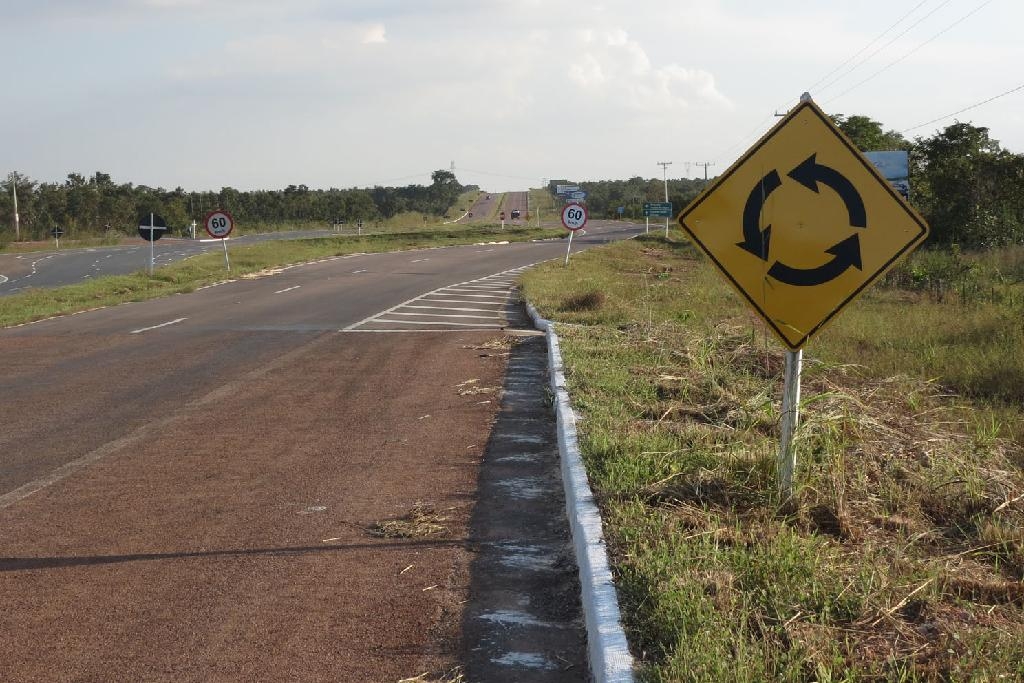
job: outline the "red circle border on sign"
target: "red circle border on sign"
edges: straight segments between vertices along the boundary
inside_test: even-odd
[[[564,228],[573,232],[583,229],[589,219],[589,213],[585,205],[576,201],[574,201],[566,204],[562,211],[561,216],[563,226]],[[583,224],[577,228],[571,228],[565,224],[565,211],[568,206],[577,206],[584,212],[584,219]]]
[[[231,213],[225,210],[218,209],[208,212],[203,219],[203,225],[209,235],[216,239],[223,239],[230,235],[233,230],[235,222]],[[222,214],[226,216],[230,223],[230,227],[228,231],[225,235],[221,236],[216,235],[209,229],[208,222],[211,217],[216,214]]]

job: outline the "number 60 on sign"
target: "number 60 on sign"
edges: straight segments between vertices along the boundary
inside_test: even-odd
[[[561,219],[564,227],[569,230],[574,232],[583,228],[586,224],[588,216],[586,209],[582,204],[570,203],[563,208]]]

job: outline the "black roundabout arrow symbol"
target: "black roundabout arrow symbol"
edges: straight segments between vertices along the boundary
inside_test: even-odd
[[[839,276],[852,266],[862,270],[861,254],[858,235],[855,234],[828,248],[825,252],[835,256],[832,260],[820,266],[809,269],[800,269],[789,266],[778,261],[774,263],[768,271],[768,275],[782,283],[798,286],[813,286],[823,284]]]
[[[781,186],[781,180],[777,171],[773,169],[754,187],[749,195],[744,208],[743,217],[743,229],[744,241],[736,244],[741,248],[764,261],[768,261],[768,256],[771,228],[770,224],[762,231],[760,227],[760,213],[765,201],[772,191]]]
[[[822,182],[833,188],[844,202],[848,211],[850,225],[854,227],[866,227],[866,213],[862,198],[850,180],[831,167],[821,165],[816,162],[816,154],[813,154],[787,174],[788,176],[815,192],[819,193],[818,182]]]

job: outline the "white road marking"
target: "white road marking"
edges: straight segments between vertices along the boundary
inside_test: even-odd
[[[401,320],[391,320],[383,318],[379,318],[374,322],[397,324],[420,325],[436,325],[472,327],[478,328],[482,327],[487,328],[499,328],[503,325],[497,324],[475,323],[441,322],[413,321]]]
[[[427,306],[409,305],[405,308],[416,309],[447,310],[448,311],[475,312],[484,312],[493,313],[498,311],[501,309],[491,309],[469,308],[460,307],[438,306]]]
[[[275,291],[274,294],[280,294],[288,292],[297,289],[301,287],[301,285],[298,285],[290,287],[281,290]]]
[[[361,270],[352,271],[352,274],[359,274],[364,273],[369,271],[365,269],[361,269]]]
[[[500,329],[510,325],[503,317],[512,293],[513,277],[536,264],[530,264],[473,280],[454,284],[431,291],[409,300],[341,329],[342,332],[398,332],[402,330],[358,329],[363,326],[375,323],[428,326],[474,327],[478,329]],[[453,317],[474,317],[496,319],[499,324],[481,323],[463,323],[439,321],[419,321],[390,319],[388,315],[438,318]],[[473,311],[494,313],[498,316],[449,316],[433,313],[404,313],[399,311],[406,309],[445,309],[451,311]],[[501,283],[506,285],[503,292],[499,289],[481,290],[496,292],[491,294],[466,292],[479,292],[482,288]],[[483,308],[458,308],[450,304],[471,304],[475,306],[496,306],[494,310]],[[436,304],[432,305],[416,305],[412,304]]]
[[[170,321],[156,325],[135,330],[131,331],[130,334],[137,334],[148,331],[164,327],[178,323],[183,321],[188,318],[181,318]]]
[[[422,258],[420,259],[415,259],[409,262],[413,263],[416,263],[426,261],[430,259],[426,258]]]
[[[394,311],[389,315],[414,316],[440,318],[472,318],[495,319],[495,315],[452,314],[424,313],[407,313]]]
[[[434,295],[437,296],[459,296],[468,297],[489,298],[493,299],[496,298],[503,299],[507,296],[499,294],[487,294],[469,293],[449,294],[446,292],[439,292]],[[450,290],[454,292],[461,292],[464,290]]]
[[[9,279],[7,276],[0,275],[0,284],[6,283]]]
[[[423,299],[423,303],[452,304],[469,304],[501,307],[507,304],[507,301],[490,301],[468,300],[446,299],[435,300],[429,299]]]

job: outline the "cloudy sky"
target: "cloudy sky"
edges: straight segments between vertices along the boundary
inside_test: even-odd
[[[703,176],[699,162],[711,162],[710,175],[723,171],[807,89],[828,113],[864,114],[910,136],[931,134],[954,119],[921,125],[1024,84],[1024,4],[1016,0],[610,0],[603,2],[543,0],[0,0],[0,61],[4,69],[0,137],[0,173],[17,170],[39,181],[60,181],[70,172],[107,172],[118,182],[191,189],[276,188],[302,183],[314,188],[430,183],[429,172],[455,164],[457,179],[495,191],[537,187],[548,177],[575,180],[662,176],[658,161],[672,161],[668,177]],[[1024,153],[1024,88],[955,117],[988,128],[1010,150]]]

